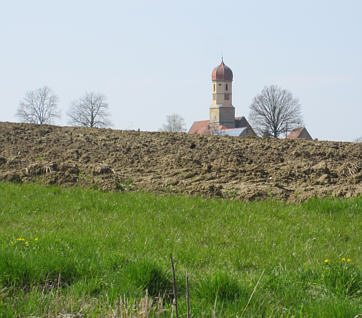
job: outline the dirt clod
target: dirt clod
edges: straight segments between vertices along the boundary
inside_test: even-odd
[[[317,196],[351,197],[362,194],[362,144],[358,143],[265,139],[248,139],[224,136],[201,136],[176,133],[125,131],[26,124],[0,123],[0,180],[23,182],[41,181],[50,184],[69,186],[75,185],[107,190],[125,191],[142,189],[148,191],[222,197],[249,200],[272,198],[294,201],[298,201]]]

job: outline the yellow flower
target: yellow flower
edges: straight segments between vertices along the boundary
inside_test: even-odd
[[[25,241],[25,244],[28,245],[30,243],[27,241]]]
[[[347,260],[344,258],[341,259],[343,262]]]
[[[349,258],[347,258],[347,262],[351,262],[351,259]]]
[[[20,241],[24,241],[24,238],[18,238],[15,240]]]
[[[9,244],[12,246],[15,244],[12,240]]]
[[[324,262],[324,263],[328,263],[329,261],[329,259],[325,259]]]
[[[38,241],[38,238],[33,239],[36,241]]]

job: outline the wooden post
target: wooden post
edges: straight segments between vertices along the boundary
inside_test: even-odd
[[[190,318],[190,312],[189,297],[189,285],[188,274],[186,271],[186,297],[187,313],[187,318]]]
[[[178,318],[178,312],[177,297],[176,280],[175,273],[175,269],[173,260],[172,253],[170,255],[170,259],[172,267],[173,281],[173,291],[174,295],[175,307],[176,318]]]

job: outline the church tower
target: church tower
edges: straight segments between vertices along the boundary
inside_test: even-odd
[[[212,73],[212,104],[210,108],[210,127],[221,126],[228,128],[235,128],[235,109],[232,103],[232,87],[233,75],[232,71],[229,67],[224,64],[223,59],[221,64],[214,69]]]

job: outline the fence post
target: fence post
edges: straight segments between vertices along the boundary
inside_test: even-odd
[[[172,253],[170,255],[170,259],[172,267],[173,281],[173,291],[174,295],[175,307],[176,318],[178,318],[178,312],[177,297],[176,280],[175,273],[175,269],[173,260]]]

